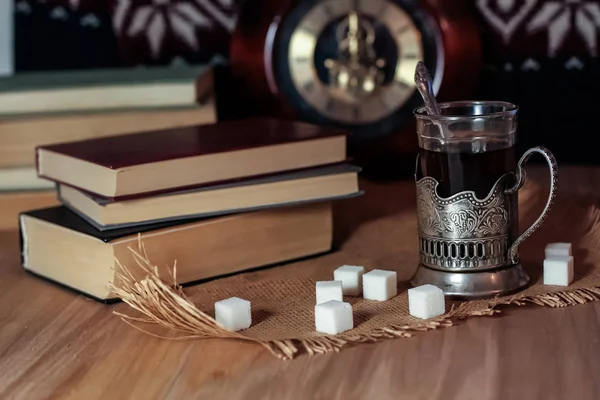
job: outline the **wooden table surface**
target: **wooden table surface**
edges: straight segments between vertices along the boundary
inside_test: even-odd
[[[150,337],[129,327],[112,314],[113,310],[126,311],[126,304],[105,306],[27,275],[19,266],[18,239],[15,232],[0,233],[0,399],[229,399],[367,399],[371,400],[402,399],[600,399],[600,303],[594,303],[561,309],[538,307],[510,308],[497,317],[468,319],[451,328],[422,333],[410,339],[398,339],[353,347],[336,354],[313,356],[302,355],[292,361],[279,361],[257,345],[219,340],[175,342]],[[599,191],[600,169],[572,167],[561,170],[562,189],[585,193]],[[543,177],[545,173],[540,170],[531,175]]]

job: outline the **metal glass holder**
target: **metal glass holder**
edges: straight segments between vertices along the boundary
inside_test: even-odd
[[[556,192],[558,177],[558,170],[556,161],[551,153],[543,147],[535,147],[527,151],[518,162],[516,184],[507,188],[508,173],[499,179],[484,199],[478,199],[473,191],[461,192],[447,198],[440,197],[436,190],[438,182],[430,176],[417,180],[416,173],[418,228],[419,232],[420,264],[411,281],[412,285],[432,284],[441,288],[447,296],[459,298],[478,298],[510,294],[518,291],[526,286],[531,280],[520,263],[517,247],[543,223],[552,205]],[[523,186],[526,177],[525,164],[534,152],[543,155],[547,162],[550,170],[550,193],[544,209],[534,224],[510,244],[510,229],[518,217],[516,209],[511,207],[511,201],[517,201],[518,190]]]

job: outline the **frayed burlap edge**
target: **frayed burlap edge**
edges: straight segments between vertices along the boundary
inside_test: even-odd
[[[489,316],[499,313],[501,306],[534,304],[539,306],[558,307],[566,307],[600,300],[600,287],[582,288],[542,294],[532,296],[516,295],[509,299],[493,299],[486,308],[478,310],[469,310],[468,303],[463,303],[441,316],[416,325],[391,325],[373,330],[367,334],[319,335],[311,338],[267,341],[249,337],[237,332],[228,331],[217,324],[214,318],[199,310],[187,297],[182,288],[177,282],[177,265],[173,266],[171,284],[160,277],[158,268],[150,263],[140,236],[138,242],[138,249],[129,248],[137,265],[148,275],[138,282],[126,267],[116,260],[120,285],[112,287],[113,292],[132,308],[143,314],[145,318],[136,317],[115,311],[114,314],[133,327],[147,334],[165,339],[180,340],[217,338],[242,340],[256,343],[264,347],[273,355],[284,360],[291,360],[303,349],[310,355],[339,351],[343,348],[357,343],[374,342],[386,339],[412,337],[413,333],[454,326],[458,320],[478,316]],[[142,328],[139,324],[151,324],[160,326],[178,334],[178,337],[164,337]]]
[[[533,296],[515,296],[507,300],[495,300],[490,303],[490,307],[495,309],[500,306],[507,305],[519,305],[534,304],[540,306],[545,306],[557,308],[579,305],[600,300],[600,287],[591,287],[587,288],[579,288],[571,290],[567,290],[540,294]]]

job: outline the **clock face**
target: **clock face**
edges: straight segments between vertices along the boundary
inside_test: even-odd
[[[300,2],[281,24],[275,49],[274,68],[279,88],[296,109],[301,116],[310,121],[348,128],[364,136],[376,136],[397,128],[420,100],[414,84],[414,72],[418,61],[424,61],[433,75],[438,87],[441,76],[438,71],[443,57],[440,57],[441,44],[429,19],[420,11],[393,0],[306,0]]]

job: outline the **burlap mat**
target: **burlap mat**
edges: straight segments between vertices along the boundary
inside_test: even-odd
[[[417,265],[418,256],[414,182],[379,184],[363,182],[364,196],[337,203],[335,207],[336,243],[340,245],[338,250],[327,255],[291,264],[238,275],[183,289],[172,283],[161,281],[153,271],[153,266],[140,249],[138,259],[140,266],[148,271],[148,277],[140,282],[132,281],[117,293],[124,301],[144,315],[119,315],[138,329],[167,338],[229,338],[253,341],[267,348],[272,354],[283,359],[290,359],[303,350],[311,354],[337,351],[348,345],[397,337],[409,337],[417,332],[451,326],[462,318],[493,315],[508,305],[536,304],[540,306],[560,307],[600,300],[600,214],[593,196],[573,197],[560,191],[548,220],[520,247],[521,260],[534,282],[529,288],[515,295],[493,299],[463,302],[447,301],[446,315],[430,320],[420,320],[409,315],[405,281],[411,277]],[[353,306],[355,329],[333,336],[314,332],[315,281],[332,279],[334,269],[343,264],[362,265],[368,270],[375,268],[397,270],[399,281],[398,296],[386,302],[367,301],[359,297],[344,297]],[[544,247],[549,242],[573,242],[575,265],[575,281],[567,288],[541,285],[541,276]],[[213,318],[213,302],[233,296],[252,301],[253,325],[245,331],[229,332],[217,326]],[[547,191],[545,187],[529,183],[520,191],[520,208],[521,230],[536,219],[546,199]],[[124,266],[125,271],[137,266]]]

